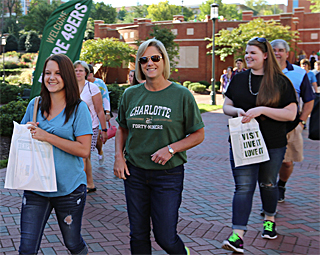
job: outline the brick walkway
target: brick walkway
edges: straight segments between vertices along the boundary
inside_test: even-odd
[[[180,235],[193,254],[231,254],[221,248],[221,241],[231,233],[231,205],[234,188],[233,178],[230,170],[228,152],[228,142],[227,117],[221,111],[211,112],[202,114],[205,124],[206,138],[202,144],[188,151],[188,162],[186,166],[186,175],[178,229]],[[258,214],[261,206],[258,191],[255,194],[252,211],[248,225],[249,229],[245,235],[245,254],[319,254],[319,142],[307,139],[308,130],[303,130],[305,158],[303,162],[295,164],[294,172],[288,184],[286,196],[286,201],[278,205],[277,224],[279,236],[276,240],[265,240],[260,237],[263,218]],[[88,195],[83,220],[82,234],[90,249],[90,254],[130,254],[129,247],[129,230],[123,186],[123,182],[113,176],[114,137],[104,145],[104,151],[106,158],[104,165],[99,166],[96,152],[92,155],[94,178],[98,191]],[[0,205],[0,254],[16,254],[19,246],[19,227],[21,199],[22,192],[3,189],[6,169],[1,169],[0,174],[0,192],[1,196]],[[59,228],[54,213],[46,225],[39,254],[69,254],[63,244]],[[210,103],[210,95],[195,96],[198,102]],[[153,241],[153,254],[165,254],[159,246]],[[222,102],[221,95],[217,95],[217,104]]]

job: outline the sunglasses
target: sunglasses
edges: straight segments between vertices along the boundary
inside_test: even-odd
[[[261,43],[266,43],[267,41],[267,39],[262,37],[254,37],[256,38],[252,38],[250,41],[256,40],[257,41]]]
[[[159,62],[162,57],[163,56],[157,55],[153,55],[149,57],[141,57],[139,60],[140,64],[146,64],[149,60],[150,59],[154,62]]]

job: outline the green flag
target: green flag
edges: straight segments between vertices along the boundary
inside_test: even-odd
[[[38,58],[34,74],[30,97],[30,99],[40,94],[43,65],[46,59],[51,55],[61,53],[67,55],[73,62],[79,59],[81,49],[88,18],[91,10],[92,0],[73,0],[59,6],[51,15],[48,20],[44,29],[43,35],[40,46]]]

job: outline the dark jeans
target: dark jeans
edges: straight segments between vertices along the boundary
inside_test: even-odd
[[[283,160],[286,149],[286,146],[281,148],[272,149],[268,149],[270,160],[265,162],[243,166],[235,167],[233,158],[232,149],[230,149],[230,161],[235,183],[235,191],[233,199],[233,218],[232,216],[233,229],[238,229],[247,230],[246,226],[251,212],[253,197],[257,182],[258,182],[263,209],[266,215],[273,216],[276,214],[276,210],[278,198],[277,177]]]
[[[58,197],[44,197],[36,194],[30,191],[24,191],[21,215],[21,240],[19,250],[19,254],[37,254],[40,247],[41,239],[43,234],[44,228],[52,210],[54,208],[65,245],[72,254],[88,254],[88,249],[80,233],[83,213],[86,199],[86,185],[81,184],[74,192],[66,196]]]
[[[184,166],[181,165],[169,170],[147,170],[136,167],[127,162],[130,174],[124,182],[128,213],[130,225],[130,245],[132,254],[151,254],[150,228],[150,216],[152,221],[154,237],[159,246],[169,254],[186,254],[183,242],[177,234],[178,211],[181,203],[182,197],[184,174]]]

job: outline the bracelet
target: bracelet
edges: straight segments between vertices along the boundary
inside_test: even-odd
[[[101,129],[102,131],[107,132],[107,128],[105,129]]]

